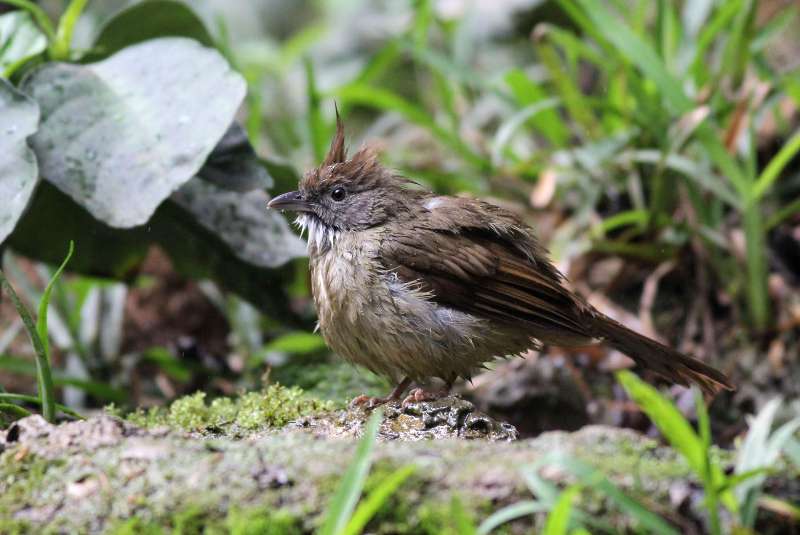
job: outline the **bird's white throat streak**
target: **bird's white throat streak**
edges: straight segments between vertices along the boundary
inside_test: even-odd
[[[319,253],[327,250],[333,246],[339,234],[338,231],[326,225],[316,217],[308,214],[299,214],[295,220],[295,224],[300,230],[301,237],[306,230],[308,233],[307,247],[310,248],[313,243]]]

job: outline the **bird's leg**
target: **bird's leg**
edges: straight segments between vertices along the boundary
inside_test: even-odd
[[[382,397],[372,397],[364,395],[361,395],[353,399],[350,405],[355,406],[365,405],[366,407],[371,409],[383,404],[400,399],[412,382],[410,378],[406,377],[398,384],[388,396]]]
[[[411,391],[407,397],[403,400],[402,405],[405,406],[412,403],[418,403],[424,401],[432,401],[448,395],[452,387],[453,381],[447,381],[444,387],[437,391],[431,393],[420,388],[416,388]]]

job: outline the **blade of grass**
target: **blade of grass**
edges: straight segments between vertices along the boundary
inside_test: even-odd
[[[476,535],[477,529],[472,519],[457,496],[453,496],[451,504],[450,513],[453,519],[453,523],[455,528],[455,533],[462,535]]]
[[[69,57],[74,27],[89,0],[72,0],[60,18],[55,36],[55,40],[51,45],[51,57],[55,60],[67,60]]]
[[[485,519],[478,528],[477,535],[486,535],[499,526],[518,518],[548,511],[550,507],[540,501],[524,500],[505,507],[497,511]]]
[[[338,535],[342,534],[357,504],[372,463],[372,453],[374,449],[379,428],[382,418],[382,410],[376,410],[365,425],[364,435],[359,442],[353,459],[344,474],[332,498],[319,531],[320,535]]]
[[[762,331],[767,328],[770,322],[770,302],[768,292],[767,277],[768,271],[766,257],[766,236],[763,215],[757,202],[751,201],[746,203],[744,210],[743,219],[746,242],[746,268],[747,285],[746,290],[752,326],[755,331]]]
[[[29,312],[0,269],[0,286],[6,290],[19,315],[24,323],[36,355],[37,380],[43,415],[48,422],[53,422],[55,418],[55,409],[54,390],[49,360],[41,339],[38,334],[36,326]]]
[[[349,84],[338,89],[334,92],[341,100],[365,105],[392,112],[397,112],[410,121],[426,128],[440,141],[453,149],[463,158],[470,163],[481,169],[490,169],[491,165],[484,158],[473,151],[469,146],[465,144],[457,134],[438,125],[426,111],[389,90],[356,84]]]
[[[561,102],[556,98],[551,98],[539,101],[524,108],[514,114],[499,127],[492,143],[491,158],[494,165],[500,165],[504,149],[513,137],[516,131],[527,121],[546,111],[551,111]]]
[[[39,301],[36,329],[41,341],[44,351],[49,363],[50,359],[49,345],[48,326],[47,318],[48,314],[48,309],[51,293],[54,285],[60,277],[64,269],[74,253],[74,242],[70,241],[67,255],[48,283]]]
[[[383,479],[358,506],[343,532],[346,535],[356,535],[361,534],[368,523],[375,515],[381,507],[416,470],[416,466],[408,465],[394,471]]]
[[[22,418],[33,415],[32,413],[26,409],[17,405],[10,403],[0,403],[0,413],[10,413],[18,417]]]
[[[661,518],[649,510],[643,505],[623,492],[601,472],[592,466],[574,458],[566,456],[561,453],[556,453],[550,456],[546,464],[550,466],[555,465],[562,467],[573,474],[583,486],[592,487],[615,503],[622,511],[638,521],[641,526],[646,528],[646,532],[661,535],[678,535],[677,531]]]
[[[780,150],[770,161],[760,174],[752,190],[752,198],[756,200],[760,199],[769,189],[779,176],[784,169],[797,154],[800,150],[800,130],[797,130],[792,136],[783,146]]]
[[[125,391],[113,387],[103,382],[88,380],[61,374],[56,370],[52,370],[53,385],[57,387],[66,385],[75,387],[82,390],[88,394],[102,400],[118,403],[124,403],[127,399],[127,395]],[[36,376],[36,364],[25,358],[8,355],[0,355],[0,369],[7,372],[29,376]]]
[[[308,120],[309,136],[311,143],[315,162],[321,163],[325,156],[327,149],[328,137],[327,132],[321,111],[321,97],[317,88],[313,64],[310,58],[306,57],[303,61],[306,77],[306,86],[308,102]]]
[[[515,68],[507,72],[504,79],[518,103],[527,107],[547,100],[547,93],[537,84],[533,81],[521,69]],[[554,109],[544,109],[530,117],[527,122],[536,129],[556,147],[562,147],[567,143],[570,134],[568,129]]]
[[[565,109],[574,120],[589,133],[588,139],[599,139],[602,134],[602,128],[597,118],[582,93],[575,80],[565,69],[564,64],[549,36],[549,25],[538,25],[534,38],[534,46],[541,62],[546,68],[555,91],[563,101]]]
[[[581,490],[581,485],[572,485],[563,491],[560,495],[554,507],[549,514],[542,531],[542,535],[567,535],[569,527],[569,522],[574,502]]]
[[[788,204],[778,210],[771,216],[767,220],[765,226],[767,231],[769,231],[794,215],[800,213],[800,196]]]
[[[6,400],[7,401],[23,401],[42,406],[42,402],[38,396],[34,396],[22,394],[0,393],[0,401]],[[84,417],[77,412],[63,405],[56,403],[53,408],[77,419],[84,419]]]
[[[661,395],[657,390],[628,371],[622,371],[617,374],[618,380],[631,398],[653,422],[671,445],[683,455],[694,472],[700,475],[703,471],[705,453],[701,439],[673,403]]]

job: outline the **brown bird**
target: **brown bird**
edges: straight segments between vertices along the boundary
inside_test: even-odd
[[[365,147],[347,160],[342,123],[337,117],[337,131],[322,166],[305,174],[297,190],[273,198],[268,207],[299,212],[297,223],[307,231],[312,289],[319,319],[319,330],[333,352],[397,383],[390,396],[370,400],[370,405],[400,398],[412,382],[422,384],[436,376],[449,387],[459,376],[466,379],[494,358],[519,354],[542,345],[579,346],[604,342],[630,356],[638,365],[685,387],[693,381],[710,394],[733,387],[724,374],[698,360],[633,331],[599,312],[565,285],[565,278],[552,264],[530,227],[509,211],[483,201],[439,195],[413,187],[413,183],[382,166],[373,151]],[[417,388],[416,399],[428,395]]]

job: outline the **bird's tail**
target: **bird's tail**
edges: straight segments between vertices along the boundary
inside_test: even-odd
[[[594,336],[602,338],[610,345],[632,358],[636,363],[644,368],[652,371],[670,381],[685,386],[694,383],[701,387],[705,392],[713,395],[723,389],[734,390],[734,386],[722,372],[696,359],[640,334],[603,315],[598,315],[591,320]]]

